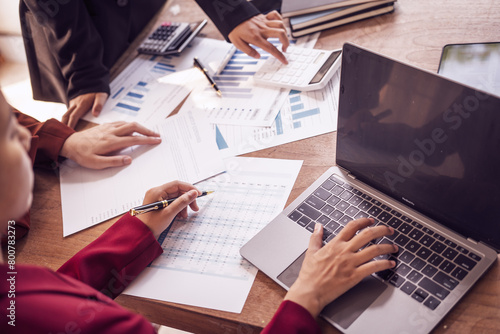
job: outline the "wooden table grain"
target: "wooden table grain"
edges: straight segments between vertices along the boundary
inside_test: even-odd
[[[316,46],[323,49],[340,48],[344,42],[351,42],[396,59],[432,71],[437,71],[442,47],[450,43],[483,42],[500,41],[500,1],[490,0],[398,0],[394,13],[347,25],[323,32]],[[146,317],[153,322],[197,333],[257,333],[270,320],[285,294],[283,289],[259,271],[242,312],[237,314],[123,295],[115,299],[123,306]],[[79,250],[103,233],[116,219],[111,220],[65,238],[62,237],[62,221],[59,179],[56,171],[36,170],[33,206],[31,210],[32,229],[27,237],[17,242],[18,262],[36,264],[56,269]],[[489,271],[434,329],[434,333],[498,333],[500,326],[500,268],[497,261]],[[305,160],[288,202],[292,201],[329,167],[335,164],[335,133],[331,133],[251,153],[244,156]],[[193,0],[172,0],[141,35],[145,37],[160,21],[190,21],[199,20],[206,17]],[[111,70],[115,77],[136,55],[135,48],[138,44],[139,38]],[[211,22],[202,32],[207,37],[223,39]],[[323,320],[318,320],[326,333],[339,333]],[[181,9],[176,16],[175,9]]]

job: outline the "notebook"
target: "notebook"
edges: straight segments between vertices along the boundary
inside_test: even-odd
[[[298,0],[282,0],[280,13],[281,12],[282,16],[286,18],[298,15],[302,15],[316,12],[330,9],[371,2],[377,1],[379,0],[312,0],[308,1]]]
[[[378,332],[391,333],[426,333],[432,330],[438,323],[496,260],[500,244],[500,231],[497,212],[500,201],[500,155],[498,151],[500,140],[500,98],[350,44],[344,44],[342,59],[336,151],[336,165],[330,168],[280,214],[240,249],[241,255],[286,289],[296,280],[314,224],[318,222],[324,225],[324,242],[329,242],[348,221],[361,217],[374,217],[377,223],[395,227],[394,235],[376,240],[377,243],[397,243],[400,249],[393,257],[397,263],[396,268],[371,275],[325,308],[320,315],[344,333]]]

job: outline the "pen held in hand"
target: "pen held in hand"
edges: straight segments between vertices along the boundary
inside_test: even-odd
[[[217,95],[222,96],[222,92],[220,90],[217,86],[214,80],[209,74],[207,68],[201,64],[201,63],[197,57],[194,57],[194,66],[201,70],[202,71],[212,87],[214,88],[217,94]]]
[[[148,204],[136,207],[129,210],[129,213],[131,216],[135,216],[149,212],[159,210],[165,208],[174,201],[180,197],[176,197],[174,198],[173,198]],[[202,194],[197,197],[197,198],[205,196],[214,192],[215,191],[203,191]]]

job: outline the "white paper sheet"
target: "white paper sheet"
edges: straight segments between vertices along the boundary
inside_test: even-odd
[[[126,121],[133,121],[143,124],[153,124],[167,117],[197,85],[208,87],[208,83],[200,71],[196,70],[180,76],[181,71],[193,69],[193,58],[198,57],[204,65],[215,70],[231,48],[231,44],[224,41],[196,37],[190,45],[180,55],[162,56],[138,55],[127,68],[116,77],[110,85],[111,93],[100,115],[94,118],[89,112],[82,118],[88,121],[100,124],[119,120]],[[176,79],[166,79],[176,73]]]
[[[187,109],[197,108],[205,111],[211,123],[223,124],[261,126],[269,126],[273,121],[286,95],[286,91],[278,88],[255,86],[253,82],[253,76],[263,63],[270,55],[261,49],[257,49],[262,55],[261,59],[254,59],[240,51],[233,48],[233,52],[229,60],[224,60],[225,65],[212,77],[221,91],[223,96],[218,96],[213,88],[209,86],[201,86],[195,89],[181,108],[180,113]]]
[[[219,124],[213,125],[217,144],[223,157],[225,158],[264,149],[330,132],[337,130],[338,101],[339,81],[339,73],[338,71],[324,89],[307,92],[291,91],[287,97],[285,103],[276,117],[271,127],[252,127],[223,125]]]
[[[224,164],[215,145],[209,123],[203,113],[195,111],[190,111],[185,114],[172,116],[151,128],[162,135],[162,143],[155,146],[136,146],[127,150],[133,159],[131,165],[119,168],[110,168],[103,170],[93,170],[84,168],[69,160],[62,164],[60,171],[60,179],[64,237],[123,213],[135,206],[141,205],[146,191],[151,188],[176,179],[194,183],[224,171]]]
[[[261,55],[260,59],[251,58],[241,51],[234,49],[222,63],[219,69],[213,77],[223,95],[219,97],[211,87],[201,86],[193,90],[181,109],[179,113],[195,108],[205,111],[211,123],[229,125],[252,126],[271,126],[284,101],[289,90],[255,85],[253,81],[253,76],[266,59],[273,56],[260,48],[256,48]],[[315,34],[294,40],[290,40],[292,44],[303,47],[313,47],[320,34]],[[267,40],[281,50],[281,42],[275,38],[271,38]]]
[[[200,190],[215,190],[216,193],[197,199],[200,209],[198,213],[191,212],[188,219],[175,221],[167,233],[160,236],[164,253],[158,258],[126,289],[124,293],[137,296],[202,307],[239,313],[242,309],[258,270],[239,255],[239,248],[260,230],[283,209],[302,164],[302,161],[238,157],[226,160],[226,173],[216,176],[197,185]]]

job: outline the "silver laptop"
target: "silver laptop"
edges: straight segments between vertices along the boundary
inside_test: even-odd
[[[397,243],[401,250],[395,255],[398,267],[369,276],[324,309],[321,315],[339,330],[348,333],[376,332],[393,333],[426,333],[432,330],[438,323],[495,261],[500,247],[500,225],[498,221],[500,198],[500,98],[391,59],[350,44],[344,44],[342,60],[336,152],[336,163],[261,231],[240,249],[241,255],[286,289],[296,280],[315,222],[323,223],[327,243],[351,220],[361,217],[374,217],[377,223],[393,226],[397,233],[378,242]]]

